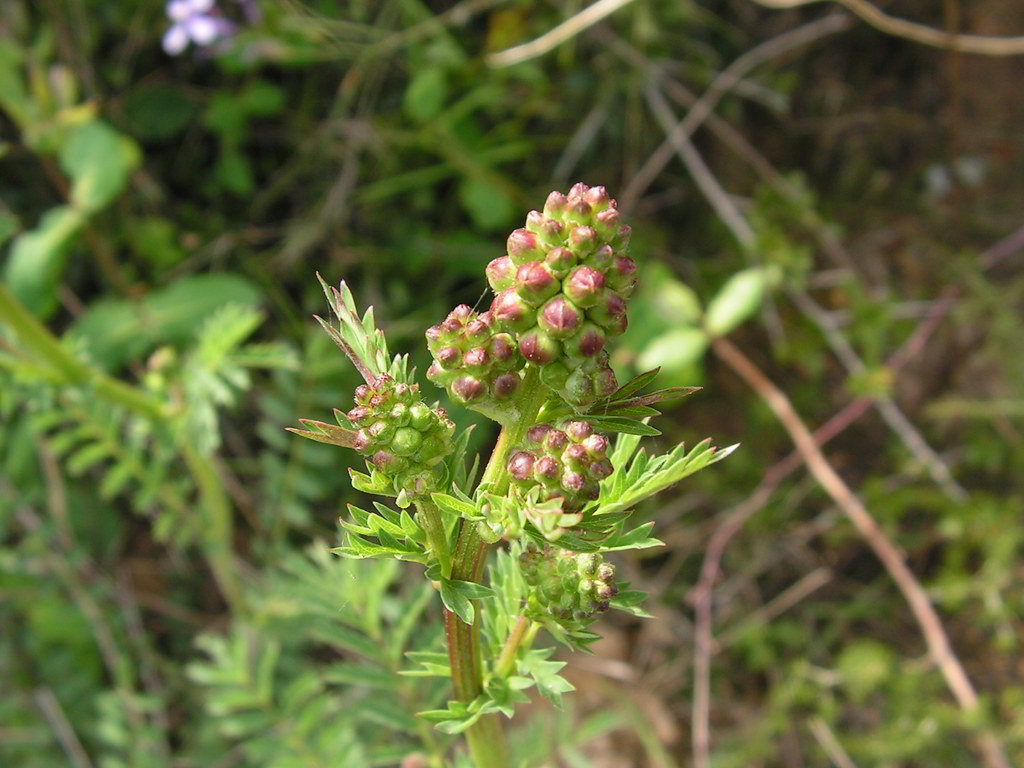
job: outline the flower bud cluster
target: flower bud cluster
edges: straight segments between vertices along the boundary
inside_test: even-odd
[[[542,212],[532,211],[527,218],[526,227],[514,231],[507,240],[507,254],[490,262],[486,270],[489,283],[496,294],[489,311],[497,328],[514,335],[525,360],[553,371],[542,379],[573,405],[584,406],[615,391],[614,375],[608,366],[605,345],[608,338],[623,333],[627,326],[626,300],[636,285],[636,263],[626,255],[631,228],[621,223],[616,204],[603,187],[577,184],[566,194],[551,192]],[[587,371],[572,377],[581,367]]]
[[[434,360],[426,373],[429,380],[447,389],[452,398],[463,404],[473,404],[488,400],[499,402],[508,400],[518,392],[522,379],[522,369],[525,364],[514,338],[511,334],[495,329],[491,312],[478,313],[466,305],[458,305],[441,324],[430,327],[426,332],[427,343]]]
[[[535,620],[553,619],[567,628],[575,628],[593,618],[594,614],[609,609],[611,599],[619,592],[614,580],[614,565],[604,561],[600,553],[577,553],[549,546],[541,549],[532,546],[520,554],[521,571],[529,589],[526,614]]]
[[[355,392],[355,407],[345,415],[358,430],[354,442],[355,450],[368,458],[375,469],[393,482],[396,491],[405,490],[409,495],[418,496],[440,487],[444,479],[443,459],[451,452],[455,426],[442,408],[430,408],[419,396],[418,385],[397,383],[390,376],[382,375],[370,384],[359,385]]]
[[[582,508],[587,502],[598,498],[600,481],[611,474],[614,468],[608,456],[609,442],[607,437],[594,431],[590,424],[584,421],[567,421],[556,426],[541,424],[531,427],[527,433],[525,443],[511,452],[507,466],[507,470],[515,487],[524,495],[536,488],[536,499],[540,502],[562,499],[561,505],[540,505],[527,510],[531,520],[546,537],[555,538],[561,529],[580,522]]]

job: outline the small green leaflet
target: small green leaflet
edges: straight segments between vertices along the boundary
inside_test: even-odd
[[[335,343],[349,358],[366,381],[370,382],[383,374],[388,374],[397,381],[409,384],[413,383],[413,378],[408,368],[408,356],[390,357],[384,333],[376,327],[373,308],[369,307],[360,319],[350,288],[342,280],[337,289],[328,285],[318,273],[317,275],[330,307],[340,324],[338,328],[317,316],[317,320]]]
[[[442,601],[447,609],[457,615],[464,623],[469,625],[473,624],[475,617],[475,611],[472,600],[485,598],[494,595],[493,590],[483,585],[476,583],[442,578],[440,590]]]
[[[725,458],[737,448],[738,444],[720,450],[711,445],[709,440],[703,440],[687,453],[684,443],[669,453],[652,458],[642,449],[636,453],[629,464],[620,464],[614,473],[601,484],[601,498],[589,507],[596,516],[623,512],[631,507],[701,469]],[[615,453],[620,452],[617,445]]]

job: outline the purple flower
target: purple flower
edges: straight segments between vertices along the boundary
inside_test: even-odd
[[[166,6],[167,15],[173,23],[163,37],[162,44],[165,51],[170,55],[177,55],[184,51],[190,42],[201,47],[205,47],[220,39],[231,35],[235,29],[233,24],[220,16],[217,11],[214,0],[169,0]]]

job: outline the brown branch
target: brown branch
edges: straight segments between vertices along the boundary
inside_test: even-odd
[[[810,432],[784,393],[772,382],[735,345],[721,337],[713,342],[712,348],[716,355],[750,386],[771,409],[787,431],[812,475],[846,515],[881,562],[905,598],[920,628],[932,657],[961,708],[968,712],[976,710],[979,704],[978,695],[950,644],[947,634],[926,592],[904,561],[903,556],[887,537],[859,499],[830,465]],[[999,742],[991,731],[985,730],[978,733],[978,747],[988,768],[1010,768],[1010,764]],[[704,768],[705,764],[695,764],[695,768]]]
[[[941,49],[964,53],[991,56],[1011,56],[1024,54],[1024,36],[993,36],[952,33],[889,15],[865,0],[834,0],[871,26],[887,34]],[[757,4],[774,9],[789,9],[811,4],[822,0],[754,0]]]

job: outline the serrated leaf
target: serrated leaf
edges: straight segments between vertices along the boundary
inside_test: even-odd
[[[442,601],[447,609],[458,616],[465,624],[472,625],[475,618],[475,609],[470,599],[449,580],[442,578],[440,592]]]

